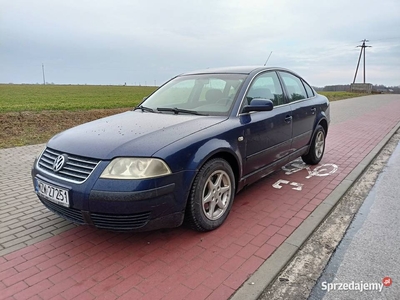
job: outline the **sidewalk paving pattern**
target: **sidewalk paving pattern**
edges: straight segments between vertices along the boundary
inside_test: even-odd
[[[34,195],[30,177],[30,169],[34,158],[45,145],[38,145],[0,150],[0,284],[0,299],[219,299],[228,299],[268,258],[361,161],[400,121],[400,97],[396,95],[383,95],[358,98],[332,103],[332,123],[329,130],[325,155],[318,172],[311,173],[317,166],[288,175],[281,171],[269,176],[237,195],[230,216],[222,227],[210,233],[198,233],[183,227],[144,233],[116,233],[83,226],[76,226],[58,217],[43,207]],[[331,164],[338,166],[337,172],[329,172]],[[279,179],[281,188],[272,187]]]

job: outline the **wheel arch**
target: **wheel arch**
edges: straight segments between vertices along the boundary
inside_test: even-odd
[[[312,142],[316,133],[316,130],[319,125],[324,129],[325,133],[325,138],[326,138],[328,130],[329,125],[328,121],[324,116],[317,121],[313,130],[313,132],[311,136],[307,150],[304,154],[305,155],[307,155],[309,153],[311,145]]]
[[[228,162],[228,163],[231,167],[235,178],[235,193],[237,190],[238,184],[240,176],[240,170],[239,163],[236,158],[232,153],[226,151],[222,151],[212,154],[208,159],[203,162],[202,166],[209,161],[216,158],[220,158],[223,159]]]
[[[238,160],[237,156],[230,152],[229,150],[225,149],[219,149],[219,150],[212,153],[203,159],[201,163],[199,165],[196,174],[192,179],[190,185],[188,197],[190,197],[190,191],[192,188],[197,175],[199,170],[208,162],[213,159],[219,158],[225,160],[229,164],[232,169],[234,175],[235,185],[235,194],[236,194],[241,174],[240,163]],[[189,201],[186,201],[185,210],[187,209]]]
[[[325,136],[327,136],[328,130],[328,122],[326,118],[321,118],[323,119],[320,119],[318,123],[317,124],[317,125],[321,125],[323,128],[325,132]]]

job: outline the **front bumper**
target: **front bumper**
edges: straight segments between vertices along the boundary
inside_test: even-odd
[[[50,210],[64,218],[78,224],[84,224],[115,231],[143,231],[176,227],[182,225],[191,178],[195,174],[191,171],[184,171],[159,178],[144,180],[122,180],[98,179],[102,169],[97,168],[85,183],[79,184],[64,181],[42,172],[35,162],[32,172],[33,183],[37,192],[37,179],[69,191],[70,207],[65,207],[50,201],[37,194],[41,202]]]
[[[171,228],[180,226],[183,222],[184,216],[183,212],[172,213],[168,215],[162,216],[157,218],[151,219],[151,212],[140,213],[125,215],[119,215],[96,213],[75,209],[71,207],[67,208],[54,203],[39,196],[40,201],[51,211],[64,218],[77,224],[84,225],[91,225],[98,228],[116,231],[145,231],[154,230],[162,228]]]

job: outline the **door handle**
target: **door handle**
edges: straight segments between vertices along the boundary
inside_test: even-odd
[[[291,116],[286,116],[285,119],[286,124],[287,123],[291,123],[293,117]]]
[[[315,108],[311,108],[312,115],[313,114],[317,113],[316,112],[316,108],[314,107]]]

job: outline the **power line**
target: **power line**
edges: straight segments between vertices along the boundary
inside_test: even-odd
[[[400,40],[400,37],[392,37],[390,38],[376,39],[372,40],[375,41],[373,42],[378,41],[393,40],[395,39]]]

